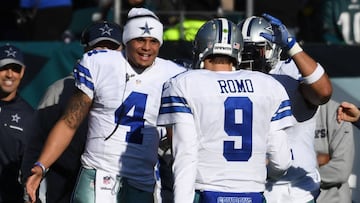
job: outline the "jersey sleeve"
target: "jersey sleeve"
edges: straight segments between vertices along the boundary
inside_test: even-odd
[[[175,79],[177,78],[173,78],[164,83],[163,88],[160,110],[159,115],[157,122],[159,126],[170,125],[179,122],[192,123],[192,111],[187,100],[184,96],[183,91],[181,91],[181,84]]]
[[[276,80],[273,87],[277,94],[274,96],[274,100],[278,107],[273,116],[271,120],[269,136],[267,142],[267,157],[269,162],[267,167],[268,171],[268,176],[273,179],[276,179],[282,176],[291,165],[291,152],[290,147],[288,141],[288,136],[285,129],[294,125],[295,125],[296,121],[292,113],[291,107],[291,103],[288,95],[284,87]]]
[[[99,78],[98,72],[102,68],[98,65],[101,64],[106,64],[101,61],[102,60],[108,60],[112,58],[107,57],[107,58],[102,56],[100,57],[98,56],[104,54],[109,51],[107,50],[91,50],[83,55],[82,59],[76,64],[73,70],[73,72],[75,80],[75,86],[89,96],[89,98],[93,99],[94,98],[94,94],[96,78],[98,80],[107,79],[105,78]],[[113,74],[110,72],[106,72],[109,70],[107,69],[102,69],[102,77],[103,77],[107,74]]]
[[[270,74],[279,75],[286,75],[296,80],[300,81],[301,79],[301,74],[294,61],[291,58],[283,61],[279,61],[276,65],[276,67],[269,72]]]
[[[79,89],[86,93],[92,100],[94,96],[94,85],[90,72],[89,67],[89,63],[87,62],[87,58],[83,58],[81,61],[76,64],[73,71],[75,80],[75,86]]]
[[[173,152],[174,160],[173,164],[174,182],[174,198],[175,202],[192,202],[195,194],[195,183],[197,168],[198,147],[197,140],[197,135],[194,123],[185,123],[179,122],[174,124],[173,129]]]
[[[158,125],[172,125],[173,132],[172,141],[172,147],[174,159],[173,167],[174,179],[174,196],[175,202],[193,202],[195,191],[195,183],[197,167],[198,148],[197,147],[197,132],[195,126],[192,110],[189,105],[188,101],[182,89],[182,83],[176,77],[169,80],[164,84],[161,101],[160,113],[158,119]]]
[[[286,170],[290,167],[291,163],[291,152],[290,147],[288,141],[287,135],[284,130],[276,130],[278,131],[271,132],[267,143],[267,150],[268,166],[267,164],[268,172],[268,176],[272,179],[277,179],[277,178],[282,176]]]
[[[284,88],[280,83],[276,81],[273,86],[273,91],[277,93],[274,96],[274,102],[277,107],[276,111],[274,113],[272,118],[271,119],[270,131],[272,132],[281,130],[292,126],[295,125],[296,121],[292,113],[291,104],[289,97]]]

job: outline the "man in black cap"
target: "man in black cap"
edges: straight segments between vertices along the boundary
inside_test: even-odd
[[[92,24],[83,30],[80,41],[81,43],[84,47],[84,53],[93,49],[106,48],[114,50],[120,50],[122,47],[122,30],[118,24],[105,21],[101,22],[96,22]]]
[[[0,203],[23,203],[22,199],[23,189],[19,181],[21,160],[22,160],[24,151],[27,141],[27,132],[31,130],[31,122],[33,119],[34,113],[34,109],[19,95],[18,88],[23,77],[24,76],[25,68],[22,52],[16,47],[12,45],[0,46],[0,126],[1,124],[0,133]]]
[[[55,82],[49,86],[38,106],[37,115],[37,119],[38,131],[31,136],[33,136],[25,153],[22,169],[24,175],[23,180],[24,185],[28,176],[31,175],[31,170],[40,153],[49,132],[64,111],[67,103],[75,88],[73,75],[70,75]],[[83,151],[85,143],[87,130],[87,124],[86,119],[80,126],[68,148],[64,152],[60,158],[52,165],[46,175],[46,189],[42,188],[46,191],[46,203],[66,203],[70,202],[72,192],[75,185],[76,179],[80,165],[80,157]],[[107,49],[120,50],[122,33],[120,26],[114,23],[108,22],[96,22],[85,28],[81,36],[80,42],[84,47],[84,52],[96,49]]]

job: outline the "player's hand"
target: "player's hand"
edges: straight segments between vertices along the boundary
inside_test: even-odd
[[[342,102],[338,108],[337,111],[337,120],[340,124],[341,121],[355,122],[359,120],[360,118],[360,110],[354,104],[347,102]]]
[[[37,202],[36,201],[36,192],[39,187],[41,181],[43,177],[42,170],[38,167],[34,167],[31,169],[32,175],[27,179],[26,184],[26,192],[30,199],[29,198],[28,202],[33,203]]]
[[[272,26],[273,27],[274,35],[273,35],[266,33],[260,33],[260,37],[261,36],[270,41],[278,45],[282,48],[288,50],[289,50],[293,47],[296,42],[296,41],[295,37],[291,37],[285,25],[278,19],[266,13],[262,15],[265,19],[269,21],[269,22]]]

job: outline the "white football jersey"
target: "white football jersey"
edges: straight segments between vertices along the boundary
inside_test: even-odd
[[[291,183],[292,186],[298,188],[306,193],[310,191],[318,189],[320,178],[317,169],[317,160],[314,145],[314,135],[316,124],[316,120],[314,116],[317,111],[317,106],[310,105],[305,99],[299,90],[301,76],[296,65],[291,59],[287,61],[280,61],[277,65],[275,69],[271,70],[270,74],[281,83],[283,84],[289,96],[294,117],[296,118],[297,122],[293,127],[287,129],[286,131],[289,137],[289,142],[293,156],[292,166],[288,170],[286,175],[273,184],[278,184]],[[274,190],[270,183],[270,190]]]
[[[154,178],[154,167],[157,161],[157,155],[159,139],[159,132],[156,127],[156,123],[159,111],[162,88],[164,82],[171,77],[185,70],[185,69],[168,60],[157,58],[152,66],[145,69],[143,73],[137,74],[131,67],[121,52],[110,50],[94,50],[85,54],[81,60],[74,69],[74,75],[76,79],[76,86],[91,98],[93,102],[89,115],[89,128],[86,146],[82,158],[83,167],[98,169],[127,178],[129,184],[143,190],[152,192],[155,181]],[[107,140],[104,139],[110,136]]]
[[[243,70],[231,72],[216,72],[202,69],[187,71],[166,82],[164,86],[158,125],[169,125],[177,123],[189,126],[189,131],[177,129],[177,124],[174,125],[173,144],[174,155],[175,195],[176,199],[186,198],[191,199],[191,192],[180,197],[178,192],[193,187],[198,190],[202,190],[226,192],[264,192],[266,176],[266,156],[270,134],[290,126],[295,122],[292,116],[288,97],[283,86],[270,76],[262,73]],[[287,153],[277,154],[288,163],[287,168],[290,160],[290,149],[286,147]],[[285,133],[284,136],[273,136],[278,139],[277,144],[287,142]],[[182,168],[190,168],[195,169],[182,173]],[[193,178],[197,178],[195,184]],[[192,125],[195,130],[191,131]]]

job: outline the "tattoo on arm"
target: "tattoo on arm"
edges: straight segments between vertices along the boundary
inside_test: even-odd
[[[78,127],[87,115],[89,111],[92,101],[86,94],[79,90],[76,90],[70,99],[66,109],[61,119],[63,119],[68,126],[73,129],[77,129]]]

